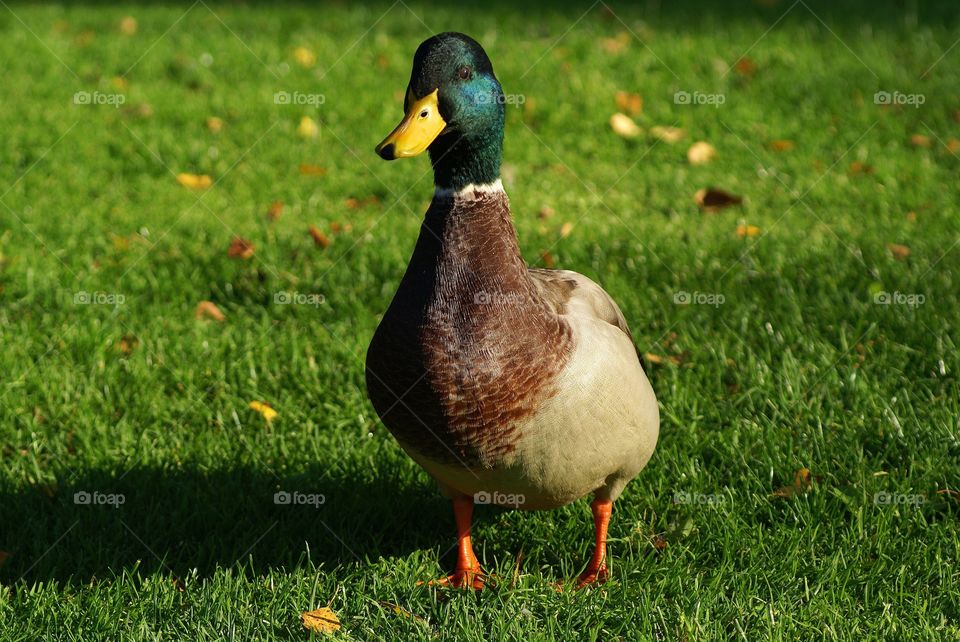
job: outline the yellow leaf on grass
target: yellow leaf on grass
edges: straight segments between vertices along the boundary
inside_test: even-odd
[[[636,116],[642,111],[643,105],[643,99],[640,94],[623,91],[616,92],[616,103],[619,110],[632,116]]]
[[[191,189],[206,189],[212,186],[213,182],[211,177],[208,175],[199,175],[187,173],[179,173],[176,178],[180,184]]]
[[[297,131],[298,135],[303,138],[308,139],[316,138],[319,133],[319,126],[313,119],[307,116],[301,118]]]
[[[206,124],[208,128],[212,133],[216,134],[221,132],[223,128],[223,120],[218,117],[207,117]]]
[[[625,114],[619,112],[612,115],[609,120],[609,125],[616,134],[624,138],[634,138],[638,136],[642,133],[641,129],[630,117]]]
[[[736,227],[736,235],[742,238],[747,237],[754,237],[760,235],[761,230],[758,226],[741,224]]]
[[[669,144],[675,143],[682,139],[685,135],[685,130],[675,127],[655,126],[650,129],[650,133],[653,137]]]
[[[202,320],[211,319],[215,321],[222,322],[225,320],[225,316],[213,302],[209,301],[201,301],[197,306],[195,313],[195,319]]]
[[[695,142],[688,150],[687,155],[688,161],[693,165],[702,165],[708,163],[716,157],[716,149],[709,143],[702,141]]]
[[[332,633],[341,628],[340,621],[334,612],[329,608],[324,607],[316,610],[301,613],[301,620],[305,628],[311,631],[323,633]]]
[[[302,46],[295,48],[293,52],[294,58],[298,64],[305,68],[312,67],[316,62],[316,55],[312,50],[306,47]]]
[[[573,223],[569,222],[566,222],[561,226],[560,233],[561,238],[565,238],[570,235],[573,229]]]
[[[804,493],[811,488],[813,481],[810,470],[806,468],[802,468],[796,471],[794,481],[792,485],[782,487],[773,493],[774,497],[790,498]]]
[[[315,245],[325,249],[331,244],[331,240],[324,232],[314,225],[310,225],[308,229],[309,232],[314,241]]]
[[[262,415],[267,422],[271,422],[279,415],[270,405],[265,402],[253,401],[249,405],[250,409]]]
[[[780,152],[792,150],[794,146],[794,142],[790,140],[781,139],[779,140],[774,140],[769,143],[769,146],[772,150]]]
[[[304,163],[299,165],[299,174],[307,176],[324,176],[327,172],[326,168],[319,166],[311,164]]]
[[[284,204],[280,201],[274,201],[270,206],[267,213],[268,219],[272,221],[276,221],[281,215],[283,210]]]

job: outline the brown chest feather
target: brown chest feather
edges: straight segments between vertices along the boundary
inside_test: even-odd
[[[437,461],[490,466],[515,448],[521,426],[555,390],[555,379],[570,357],[572,337],[568,324],[543,300],[533,286],[519,252],[505,194],[479,194],[472,200],[436,199],[429,209],[409,268],[371,344],[367,359],[367,383],[371,401],[384,423],[406,447]]]

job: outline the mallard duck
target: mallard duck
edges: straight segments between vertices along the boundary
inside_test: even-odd
[[[659,434],[659,410],[623,314],[610,296],[589,278],[572,271],[528,268],[521,255],[500,173],[505,111],[505,97],[485,50],[473,39],[461,33],[441,33],[421,43],[415,54],[401,122],[375,149],[386,161],[430,153],[436,188],[406,272],[370,343],[366,361],[366,384],[373,407],[404,450],[435,479],[441,492],[452,500],[458,533],[458,560],[454,573],[436,582],[452,586],[482,588],[485,577],[472,546],[470,532],[474,503],[492,503],[530,510],[557,508],[593,493],[595,550],[577,585],[584,586],[607,579],[606,538],[613,503],[651,458]]]

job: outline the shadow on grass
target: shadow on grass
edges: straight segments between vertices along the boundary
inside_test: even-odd
[[[147,572],[165,570],[179,577],[196,568],[201,575],[241,562],[258,572],[301,564],[308,549],[311,562],[329,568],[406,554],[420,548],[444,547],[453,541],[453,521],[449,504],[427,484],[414,484],[380,474],[373,480],[359,480],[355,476],[334,478],[317,469],[280,479],[265,471],[237,467],[213,471],[134,469],[121,478],[111,471],[92,470],[80,473],[68,485],[55,489],[0,490],[0,549],[10,554],[0,573],[2,582],[64,580],[86,581],[122,572],[140,561],[139,568]],[[289,495],[274,498],[279,491]]]

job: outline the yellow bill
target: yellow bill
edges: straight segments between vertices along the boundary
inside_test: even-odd
[[[411,157],[421,154],[442,132],[446,128],[447,124],[440,114],[438,103],[438,89],[410,105],[404,118],[400,123],[376,148],[376,153],[386,160],[393,160],[398,158]]]

